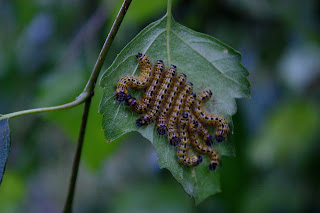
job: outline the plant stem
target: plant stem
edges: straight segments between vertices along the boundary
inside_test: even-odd
[[[78,172],[80,161],[82,150],[85,132],[87,122],[91,101],[91,97],[85,101],[84,106],[84,112],[83,110],[81,125],[79,133],[77,147],[76,152],[74,158],[72,169],[72,174],[70,178],[68,193],[66,201],[63,212],[68,213],[72,212],[72,208],[73,200],[75,189]]]
[[[169,39],[170,35],[171,21],[172,16],[171,12],[172,4],[172,0],[168,0],[167,7],[167,15],[166,32],[166,45],[167,49],[168,63],[171,64],[170,49],[170,37]]]
[[[172,0],[168,0],[167,5],[167,16],[171,18],[171,14],[172,4]]]
[[[100,52],[98,60],[97,60],[92,73],[88,82],[84,90],[84,92],[88,91],[92,91],[94,87],[100,72],[101,68],[106,57],[107,53],[109,50],[116,34],[125,15],[130,5],[132,0],[124,0],[124,1],[120,10],[116,18],[105,42]]]
[[[80,94],[80,95],[77,99],[69,103],[57,106],[32,109],[20,111],[7,114],[1,116],[0,119],[10,118],[18,116],[30,114],[44,112],[54,111],[58,110],[62,110],[66,109],[71,108],[78,105],[82,103],[90,96],[89,92],[84,92]]]
[[[93,71],[85,88],[83,93],[89,93],[91,94],[94,90],[95,85],[104,61],[113,41],[115,36],[116,35],[124,17],[130,5],[132,0],[124,0],[124,1],[118,14],[109,33],[101,50],[99,56],[93,69]],[[79,133],[77,148],[75,155],[73,164],[72,173],[70,180],[69,188],[67,197],[63,212],[68,213],[72,212],[72,207],[75,189],[78,171],[83,143],[87,120],[89,112],[91,100],[91,95],[85,102],[81,125]]]
[[[67,109],[78,105],[82,103],[90,96],[90,92],[93,91],[104,61],[113,41],[115,36],[126,13],[128,8],[130,5],[132,0],[124,0],[124,1],[118,14],[108,35],[102,48],[93,70],[84,90],[79,96],[80,98],[72,102],[62,105],[51,107],[46,107],[34,109],[20,111],[12,113],[7,114],[0,116],[0,119],[10,118],[23,115],[36,113]]]

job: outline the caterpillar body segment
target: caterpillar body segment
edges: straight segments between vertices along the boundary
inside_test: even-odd
[[[139,52],[136,56],[141,67],[141,71],[139,76],[129,76],[131,75],[124,76],[119,80],[116,86],[117,87],[116,92],[116,99],[118,102],[122,102],[127,100],[129,99],[128,92],[129,89],[134,89],[139,90],[147,88],[150,84],[153,73],[152,64],[149,57],[147,55],[140,53]]]
[[[179,142],[179,134],[177,134],[177,119],[181,113],[182,109],[184,108],[184,104],[186,101],[186,99],[192,91],[193,89],[193,85],[191,82],[187,82],[183,87],[180,92],[181,93],[178,93],[176,100],[174,103],[172,111],[168,119],[168,139],[171,145],[176,146]]]
[[[159,115],[160,109],[165,101],[168,94],[174,82],[174,76],[175,78],[177,72],[176,70],[176,66],[172,65],[171,65],[169,69],[166,72],[163,81],[157,94],[155,100],[151,109],[144,115],[139,118],[135,123],[139,126],[144,126],[149,124],[153,122]]]
[[[215,170],[216,168],[220,163],[220,158],[221,158],[217,150],[213,147],[202,143],[199,138],[197,133],[198,129],[199,122],[198,121],[194,119],[190,119],[189,125],[188,126],[188,130],[190,134],[190,136],[191,144],[195,151],[202,154],[209,156],[210,161],[209,165],[209,169],[211,170]]]
[[[216,128],[215,134],[215,138],[217,142],[222,142],[226,137],[229,131],[229,128],[227,120],[222,116],[220,116],[216,114],[211,114],[207,112],[206,111],[203,106],[205,102],[209,100],[213,93],[209,90],[204,90],[197,95],[194,104],[193,111],[195,115],[199,120],[201,122],[205,124],[215,126]]]
[[[154,100],[158,90],[162,82],[164,75],[164,71],[165,69],[164,64],[162,60],[157,60],[157,61],[154,67],[153,79],[151,83],[147,89],[142,95],[142,96],[141,100],[139,100],[134,97],[130,97],[127,102],[129,107],[130,108],[134,111],[140,114],[145,113],[147,110],[152,104]]]
[[[219,116],[218,119],[219,122],[216,129],[215,133],[215,137],[216,141],[220,143],[221,142],[226,138],[228,133],[230,129],[229,128],[228,121],[221,116]]]
[[[177,66],[171,65],[166,71],[163,61],[157,60],[153,68],[149,56],[138,52],[137,57],[141,69],[140,76],[124,76],[117,82],[116,89],[116,100],[120,102],[125,101],[131,110],[142,115],[136,121],[137,126],[144,126],[156,121],[157,133],[162,136],[166,134],[171,145],[177,146],[177,152],[178,162],[186,166],[191,167],[199,165],[202,161],[200,154],[208,156],[210,160],[209,169],[214,171],[217,166],[221,165],[219,152],[212,146],[214,138],[217,142],[221,142],[226,138],[229,131],[228,121],[222,116],[215,114],[211,114],[204,109],[204,104],[209,100],[212,95],[210,90],[201,91],[197,96],[193,92],[193,84],[186,81],[188,77],[184,74],[177,76]],[[145,90],[140,99],[133,97],[129,94],[129,89],[141,90]],[[211,125],[215,128],[213,137],[207,127]],[[199,155],[192,154],[190,147],[199,154]]]
[[[184,84],[186,80],[187,76],[184,74],[182,74],[178,76],[174,83],[170,93],[169,94],[163,106],[160,111],[160,114],[157,120],[157,130],[159,135],[164,135],[167,133],[168,127],[167,119],[168,115],[170,112],[174,102],[181,88]]]
[[[183,112],[181,116],[180,115],[179,124],[181,129],[180,134],[180,142],[177,148],[179,148],[177,150],[178,162],[179,162],[185,166],[190,167],[194,167],[199,165],[202,161],[202,157],[199,155],[190,155],[189,153],[190,141],[190,137],[187,129],[188,129],[189,118],[188,117],[188,113]]]

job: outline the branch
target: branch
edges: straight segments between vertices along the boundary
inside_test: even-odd
[[[88,93],[92,95],[85,101],[83,114],[82,117],[81,125],[78,138],[77,148],[74,159],[71,178],[70,179],[68,194],[64,208],[64,213],[68,213],[72,212],[72,207],[75,189],[78,171],[81,155],[85,132],[87,120],[89,112],[91,100],[96,82],[100,72],[102,66],[108,52],[120,26],[130,4],[132,0],[125,0],[123,3],[121,8],[108,35],[97,60],[92,73],[86,86],[83,92],[84,94]]]

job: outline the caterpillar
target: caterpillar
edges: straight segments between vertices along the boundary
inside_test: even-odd
[[[188,130],[190,135],[191,144],[194,149],[199,153],[209,156],[210,160],[209,167],[210,170],[215,170],[216,168],[220,163],[220,158],[221,158],[218,152],[214,147],[204,144],[199,140],[197,132],[199,123],[201,123],[191,117],[190,116],[190,121],[188,126]]]
[[[205,90],[200,92],[196,97],[193,110],[196,117],[203,123],[210,125],[216,126],[215,137],[216,141],[218,142],[222,142],[226,137],[229,131],[229,128],[227,120],[222,116],[218,116],[217,114],[210,114],[204,110],[203,105],[205,102],[209,100],[213,93],[209,90]]]
[[[131,97],[129,96],[128,95],[128,90],[132,88],[133,89],[139,90],[144,89],[149,86],[151,80],[152,74],[152,64],[149,57],[147,55],[140,53],[139,52],[136,56],[138,60],[138,62],[141,67],[141,72],[139,76],[138,77],[129,75],[121,77],[120,79],[116,85],[117,89],[116,90],[116,99],[118,102],[122,102],[127,100]]]
[[[191,82],[187,82],[181,90],[177,97],[176,101],[175,101],[173,106],[174,106],[170,115],[168,118],[168,139],[171,145],[176,146],[179,142],[179,135],[177,134],[178,132],[176,127],[177,123],[177,119],[181,113],[181,112],[183,108],[183,103],[185,103],[188,96],[192,91],[193,89],[193,85]]]
[[[179,124],[181,129],[180,134],[180,139],[181,137],[180,143],[177,148],[179,148],[177,150],[178,162],[184,165],[189,167],[193,167],[199,165],[202,161],[202,157],[199,155],[189,155],[189,151],[190,141],[189,137],[190,137],[188,132],[187,129],[189,121],[188,117],[188,113],[184,112],[183,112],[179,120]]]
[[[172,89],[165,102],[162,109],[160,110],[160,114],[157,120],[157,130],[159,135],[165,135],[167,131],[168,127],[167,122],[167,116],[170,112],[170,110],[178,93],[178,92],[182,86],[185,82],[187,77],[185,74],[181,74],[176,80],[173,85]]]
[[[207,124],[215,127],[215,140],[220,143],[226,138],[229,131],[228,121],[222,116],[215,114],[211,114],[204,110],[203,104],[209,100],[212,95],[211,90],[204,90],[197,95],[193,93],[193,85],[190,81],[186,83],[187,77],[184,73],[177,77],[177,67],[173,64],[166,70],[162,60],[158,60],[153,68],[149,57],[139,52],[136,56],[142,71],[138,77],[130,76],[125,76],[120,79],[117,84],[116,95],[116,100],[120,102],[126,101],[127,105],[135,112],[142,114],[136,121],[136,126],[144,126],[156,121],[157,131],[160,136],[166,134],[171,145],[177,146],[177,152],[178,162],[186,166],[191,167],[199,165],[203,160],[201,156],[189,153],[191,147],[197,152],[208,156],[210,160],[209,169],[214,171],[220,163],[220,156],[217,150],[211,146],[213,143],[213,137],[207,128]],[[128,92],[130,89],[145,90],[141,97],[141,100],[131,96]],[[200,136],[206,144],[199,139]]]
[[[127,103],[129,107],[130,108],[135,112],[139,113],[140,114],[144,113],[150,106],[154,100],[154,96],[155,96],[162,82],[165,68],[162,60],[157,60],[157,61],[154,67],[154,74],[153,79],[150,85],[147,89],[145,93],[142,94],[142,96],[141,101],[137,99],[134,97],[129,97]]]
[[[146,114],[142,116],[138,119],[136,121],[137,126],[142,126],[147,125],[151,123],[158,117],[162,103],[164,103],[166,99],[168,93],[174,82],[174,78],[177,72],[176,70],[176,66],[175,65],[171,65],[167,70],[165,74],[164,79],[153,104],[152,108]]]
[[[199,134],[203,139],[206,143],[208,145],[212,145],[213,143],[213,138],[211,134],[205,127],[201,122],[198,122],[198,132]],[[189,114],[191,120],[195,120],[199,121],[195,117],[191,109],[193,107],[191,107],[194,103],[196,95],[197,94],[192,93],[186,100],[185,109],[183,109],[187,112],[190,112],[190,116]]]

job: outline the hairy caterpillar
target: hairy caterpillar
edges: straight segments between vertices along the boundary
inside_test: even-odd
[[[183,112],[181,116],[180,117],[179,122],[180,130],[181,130],[179,135],[180,137],[180,142],[177,148],[178,148],[177,151],[178,161],[182,164],[189,167],[193,167],[199,165],[202,161],[202,157],[199,155],[189,155],[190,138],[189,134],[187,130],[188,124],[189,122],[188,113]]]
[[[220,163],[220,156],[217,150],[211,146],[213,143],[213,138],[206,126],[211,125],[215,127],[215,140],[220,143],[225,139],[229,131],[228,121],[221,116],[215,114],[211,114],[204,110],[203,104],[209,100],[212,95],[211,90],[205,90],[196,95],[192,93],[193,89],[193,85],[190,81],[186,83],[187,77],[184,73],[176,77],[177,71],[176,66],[172,65],[166,70],[163,61],[158,60],[153,68],[148,56],[138,53],[137,58],[141,67],[141,72],[138,77],[130,76],[124,76],[117,82],[116,98],[119,102],[126,101],[130,109],[142,115],[136,122],[137,126],[144,126],[150,124],[156,120],[158,134],[161,135],[168,133],[168,139],[171,145],[177,146],[177,151],[178,161],[185,166],[192,167],[199,165],[202,161],[202,156],[191,154],[190,147],[192,146],[195,152],[209,156],[210,161],[209,170],[215,170]],[[129,89],[133,89],[140,90],[145,89],[145,93],[143,93],[140,101],[128,93]],[[199,139],[199,135],[207,143],[205,144]]]
[[[222,116],[218,116],[217,114],[210,114],[204,110],[203,105],[205,102],[209,100],[213,93],[209,90],[205,90],[199,93],[196,97],[193,110],[196,117],[202,122],[206,124],[216,126],[215,137],[216,141],[218,142],[222,142],[226,137],[229,131],[229,128],[227,120]]]
[[[213,139],[211,133],[205,127],[201,122],[198,122],[198,128],[197,130],[199,134],[203,139],[206,143],[208,145],[212,145],[213,143]],[[196,95],[193,93],[187,97],[186,102],[188,104],[185,104],[184,111],[189,112],[190,120],[194,120],[198,121],[196,117],[194,115],[191,109],[193,104],[194,104],[195,99]]]
[[[128,75],[121,78],[116,85],[117,89],[116,90],[116,100],[120,102],[122,102],[129,99],[131,97],[129,96],[128,95],[128,90],[132,88],[133,89],[139,90],[144,89],[148,87],[150,83],[152,75],[152,64],[149,57],[147,55],[140,53],[139,52],[136,56],[141,67],[141,72],[139,76],[138,77],[134,76],[130,76]]]
[[[176,70],[176,66],[175,65],[171,65],[167,70],[165,74],[164,79],[159,90],[152,107],[147,113],[139,118],[136,122],[137,126],[142,126],[147,125],[153,122],[158,116],[163,102],[165,102],[168,93],[174,82],[174,78],[177,72]]]
[[[211,170],[215,170],[216,168],[220,163],[220,156],[218,152],[214,147],[204,144],[199,140],[197,132],[198,127],[199,123],[198,121],[194,119],[190,116],[190,119],[188,127],[192,147],[199,153],[209,156],[210,160],[209,169]]]
[[[162,60],[157,60],[157,61],[154,67],[154,74],[153,79],[150,85],[147,89],[145,93],[142,94],[142,96],[141,101],[137,99],[134,97],[130,97],[127,102],[130,108],[134,111],[140,114],[144,113],[151,105],[153,101],[162,82],[165,68]]]
[[[184,106],[183,105],[186,101],[186,99],[193,89],[193,85],[191,82],[187,82],[181,90],[180,93],[178,93],[176,101],[174,103],[172,111],[170,114],[170,116],[168,118],[168,138],[171,145],[176,146],[179,142],[179,135],[176,127],[177,123],[177,119],[181,113],[182,110]]]
[[[157,120],[157,130],[159,135],[165,135],[168,129],[167,118],[167,116],[170,112],[170,110],[178,93],[178,92],[182,86],[185,82],[187,77],[185,74],[181,74],[176,80],[174,83],[170,93],[165,101],[163,106],[160,111],[160,114]]]

